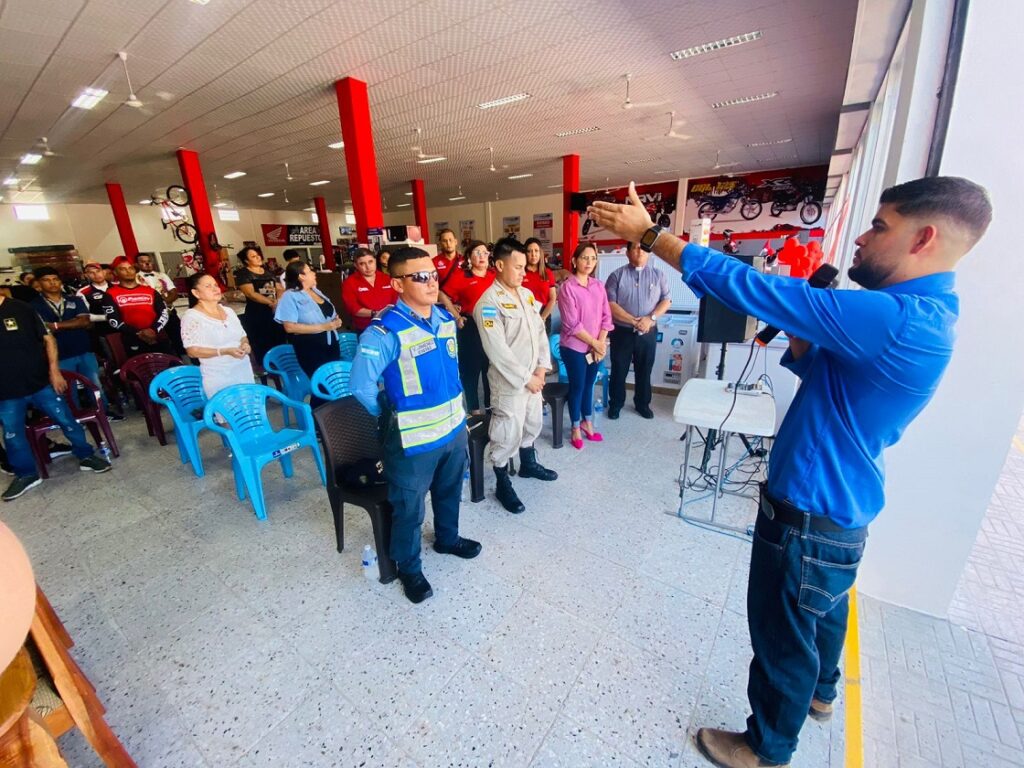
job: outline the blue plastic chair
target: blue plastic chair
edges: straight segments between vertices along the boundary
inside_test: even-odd
[[[310,380],[299,364],[293,347],[289,344],[275,346],[266,352],[263,361],[263,367],[267,372],[275,377],[279,387],[288,398],[303,403],[311,394]],[[282,408],[282,415],[284,426],[290,426],[291,422],[288,408]]]
[[[549,342],[552,359],[557,362],[560,382],[568,382],[568,378],[564,363],[561,358],[560,347],[560,334],[551,334]],[[600,404],[604,407],[608,407],[609,397],[609,373],[606,363],[608,358],[607,355],[600,362],[598,366],[598,371],[595,383],[600,383],[602,387],[602,400]]]
[[[203,389],[201,373],[197,366],[179,366],[163,370],[151,380],[149,387],[149,396],[152,401],[166,407],[174,424],[177,445],[182,463],[191,463],[193,471],[201,478],[205,473],[198,441],[198,433],[207,427],[202,415],[208,400]]]
[[[333,401],[351,395],[349,382],[351,373],[352,363],[344,360],[326,363],[318,368],[311,380],[311,390],[314,395],[324,400]]]
[[[226,388],[209,400],[204,411],[205,426],[225,437],[231,450],[236,489],[240,501],[250,498],[258,519],[267,519],[261,476],[262,467],[273,461],[279,461],[285,478],[293,476],[292,452],[307,446],[312,452],[320,475],[321,483],[326,484],[325,466],[317,440],[311,410],[308,404],[290,399],[277,390],[266,386],[242,384]],[[286,427],[276,431],[268,418],[267,400],[275,400],[296,413],[296,427]],[[218,416],[224,424],[216,423]]]
[[[355,356],[358,344],[358,334],[354,332],[339,332],[340,360],[352,362]]]

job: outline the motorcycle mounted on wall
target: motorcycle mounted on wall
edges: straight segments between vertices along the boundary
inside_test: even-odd
[[[796,181],[790,176],[763,180],[745,201],[741,213],[747,220],[752,220],[761,214],[764,203],[768,203],[770,215],[777,218],[784,212],[799,210],[799,217],[804,224],[811,225],[818,221],[822,214],[822,205],[814,184],[802,181]]]
[[[699,218],[708,218],[714,220],[718,214],[729,214],[735,209],[738,203],[742,202],[740,213],[745,219],[753,219],[759,214],[760,210],[752,216],[747,215],[747,203],[749,191],[749,186],[742,182],[737,182],[730,190],[722,194],[715,194],[711,193],[702,195],[697,198],[697,214]]]

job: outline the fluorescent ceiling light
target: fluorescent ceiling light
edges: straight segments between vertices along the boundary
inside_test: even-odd
[[[736,98],[722,101],[711,104],[711,108],[715,109],[739,105],[770,99],[778,96],[778,92],[773,91],[755,95]]]
[[[658,158],[650,157],[624,161],[625,164],[630,165],[652,162]]]
[[[331,182],[328,180],[317,180],[319,181],[310,182],[309,185],[312,186],[319,186],[328,184]]]
[[[332,149],[341,149],[345,146],[343,141],[333,143],[326,145]]]
[[[31,153],[27,153],[20,158],[20,163],[26,165],[34,165],[39,163],[42,158],[42,154]]]
[[[15,214],[17,219],[22,220],[49,220],[49,215],[46,205],[14,205]]]
[[[224,208],[228,207],[228,203],[224,202],[217,202],[213,204],[213,207],[220,208]]]
[[[564,185],[561,183],[558,184],[550,185],[549,184],[547,188],[551,189],[562,188]]]
[[[16,177],[12,176],[6,178],[3,183],[8,186],[17,186],[21,180]]]
[[[218,211],[218,216],[221,221],[240,221],[239,211],[235,209],[223,209]]]
[[[194,4],[203,6],[207,5],[210,1],[211,0],[189,0]]]
[[[418,160],[416,161],[420,164],[427,164],[439,162],[448,160],[443,156],[438,156],[436,157],[431,157]]]
[[[71,103],[71,106],[82,109],[89,110],[93,108],[108,95],[108,91],[102,89],[89,87],[84,89],[82,93]]]
[[[450,196],[449,201],[458,201],[466,199],[467,198],[463,195],[459,196],[451,197]]]
[[[399,204],[395,207],[402,208],[409,207],[412,205],[409,203],[402,203],[404,204]]]
[[[507,177],[510,180],[514,180],[528,178],[534,175],[531,173],[521,173],[523,174],[518,174]]]
[[[152,204],[152,200],[148,199],[144,199],[146,200],[140,200],[139,203],[141,205],[147,205],[147,206]]]
[[[749,42],[757,40],[762,38],[762,32],[759,30],[715,41],[706,43],[688,48],[675,51],[669,54],[670,58],[677,61],[699,55],[743,44]]]
[[[264,193],[259,193],[256,197],[262,198],[266,198],[273,197],[275,193],[271,192],[268,192]]]
[[[502,106],[524,100],[531,97],[531,94],[525,92],[504,97],[491,101],[478,104],[478,108],[483,109],[487,109]]]
[[[413,196],[414,193],[412,192],[405,192],[404,195],[407,196]]]
[[[746,147],[751,148],[755,148],[771,146],[784,144],[792,142],[793,138],[788,138],[779,140],[758,142],[746,144]]]
[[[246,175],[246,172],[242,171],[234,171],[224,175],[224,179],[234,179],[239,178]]]
[[[659,170],[652,172],[655,174],[673,174],[682,172],[681,169],[669,169],[667,170]]]
[[[566,131],[559,132],[554,135],[557,137],[568,137],[588,133],[600,130],[596,125],[592,127],[575,129]]]
[[[315,207],[307,207],[302,210],[309,212],[315,212]]]

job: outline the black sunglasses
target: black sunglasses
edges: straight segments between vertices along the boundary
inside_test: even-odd
[[[427,284],[432,281],[436,283],[439,279],[439,272],[436,270],[432,270],[428,271],[424,270],[396,276],[399,279],[408,278],[419,284]]]

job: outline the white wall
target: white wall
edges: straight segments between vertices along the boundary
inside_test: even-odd
[[[14,255],[7,248],[59,244],[73,244],[84,259],[107,262],[122,254],[123,250],[110,207],[103,204],[47,205],[50,217],[49,221],[21,221],[16,219],[12,205],[0,205],[0,267],[13,264]],[[279,256],[284,247],[265,247],[260,224],[311,224],[310,212],[240,209],[238,222],[221,221],[214,208],[214,224],[220,242],[233,245],[233,250],[240,248],[244,240],[253,240],[260,244],[266,256]],[[131,203],[128,208],[137,243],[141,251],[182,251],[185,246],[174,238],[170,231],[162,229],[159,209]],[[333,233],[345,222],[344,214],[339,212],[331,215],[330,221]]]
[[[1015,128],[1024,123],[1024,102],[1006,98],[1006,84],[1024,82],[1024,60],[1007,54],[1004,30],[1024,28],[1024,3],[971,3],[966,39],[941,171],[943,175],[962,175],[986,186],[994,199],[995,219],[988,233],[957,271],[957,289],[962,301],[955,357],[933,401],[887,456],[887,506],[872,527],[859,587],[872,596],[944,617],[1004,462],[1024,404],[1024,352],[1020,330],[1020,306],[1024,291],[1024,263],[1019,257],[1018,214],[1024,207],[1024,165]]]

